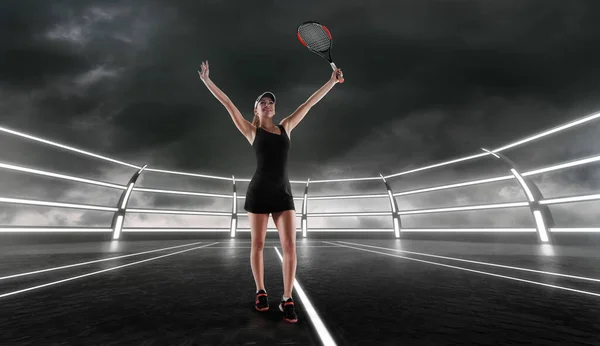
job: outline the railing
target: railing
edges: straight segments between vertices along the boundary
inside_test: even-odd
[[[482,153],[385,176],[348,179],[314,180],[300,181],[291,180],[291,184],[305,184],[304,196],[293,198],[302,201],[301,226],[300,230],[304,238],[311,232],[390,232],[398,239],[402,232],[525,232],[536,233],[542,243],[551,241],[551,234],[561,232],[600,232],[600,228],[556,228],[548,205],[600,200],[600,194],[582,195],[545,199],[530,177],[545,173],[588,164],[600,161],[600,155],[583,158],[523,172],[503,153],[507,150],[594,120],[600,117],[600,113],[596,113],[495,149],[490,150],[482,148]],[[0,126],[0,131],[9,134],[135,169],[128,183],[123,185],[82,178],[4,163],[0,162],[0,168],[4,169],[115,189],[123,191],[117,206],[104,206],[66,203],[4,197],[0,197],[0,203],[5,203],[101,211],[113,213],[113,218],[110,227],[103,228],[85,227],[54,227],[10,226],[0,227],[0,232],[112,232],[112,239],[117,240],[122,232],[229,232],[231,237],[235,237],[236,232],[250,232],[250,229],[238,229],[237,225],[238,217],[247,217],[246,213],[238,214],[237,201],[246,197],[237,195],[236,181],[250,182],[250,179],[240,179],[164,170],[135,165],[85,151],[5,128]],[[514,179],[518,182],[528,200],[520,202],[503,203],[414,210],[398,210],[397,197],[510,180]],[[401,216],[476,210],[526,207],[530,209],[536,228],[476,228],[444,229],[402,228]],[[502,176],[399,192],[393,192],[388,183],[389,179],[486,157],[491,155],[505,164],[510,174]],[[136,192],[232,199],[232,211],[216,211],[170,210],[127,208],[131,195]],[[146,213],[188,215],[219,216],[231,218],[231,226],[227,228],[123,228],[125,215],[134,213]],[[138,177],[146,171],[169,175],[179,175],[207,179],[232,181],[232,194],[221,194],[134,187]],[[309,200],[364,199],[370,198],[388,199],[390,203],[390,210],[373,212],[308,213],[308,204]],[[392,216],[391,228],[373,229],[307,228],[308,217],[343,217],[346,216]],[[387,193],[375,194],[343,195],[309,197],[309,187],[316,184],[323,184],[335,182],[355,182],[358,181],[381,181]]]

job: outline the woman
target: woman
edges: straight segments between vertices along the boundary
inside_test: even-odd
[[[269,307],[267,294],[264,284],[264,275],[263,252],[269,214],[273,215],[273,220],[278,230],[283,252],[283,266],[284,293],[279,306],[285,320],[292,323],[297,322],[292,295],[296,266],[296,213],[291,188],[287,173],[287,162],[291,132],[301,121],[310,109],[326,95],[338,81],[341,74],[341,69],[333,71],[330,79],[291,114],[275,126],[274,121],[276,99],[273,93],[265,92],[256,99],[254,107],[254,119],[252,123],[247,121],[232,102],[209,78],[209,66],[207,61],[201,64],[200,78],[211,92],[226,108],[236,126],[254,148],[257,160],[257,170],[248,186],[244,208],[248,213],[251,230],[251,266],[256,286],[255,308],[260,311],[268,311]]]

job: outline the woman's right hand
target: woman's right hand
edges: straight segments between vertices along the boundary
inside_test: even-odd
[[[201,63],[201,71],[198,71],[199,76],[201,80],[205,81],[209,79],[209,68],[208,61]]]

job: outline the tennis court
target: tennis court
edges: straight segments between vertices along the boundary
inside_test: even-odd
[[[281,249],[277,240],[268,238],[264,250],[265,282],[270,298],[270,312],[257,312],[253,306],[255,288],[249,263],[250,241],[245,239],[186,241],[133,241],[60,244],[35,244],[3,248],[4,260],[0,266],[3,332],[0,341],[4,345],[26,344],[179,345],[203,344],[218,345],[315,345],[326,344],[349,345],[415,345],[486,344],[595,345],[600,331],[600,255],[590,247],[479,243],[381,239],[361,240],[297,240],[298,264],[294,292],[299,322],[292,325],[282,320],[277,304],[282,294]]]

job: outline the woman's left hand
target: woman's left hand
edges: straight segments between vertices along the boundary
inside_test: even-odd
[[[330,81],[336,83],[343,83],[344,80],[342,71],[340,70],[342,69],[337,68],[337,69],[333,71],[331,76]]]

